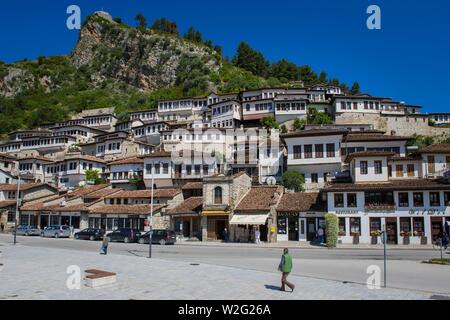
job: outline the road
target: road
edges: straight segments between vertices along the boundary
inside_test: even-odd
[[[383,251],[371,249],[342,249],[330,250],[323,248],[299,248],[290,250],[293,257],[294,268],[292,273],[296,275],[322,279],[365,284],[369,275],[366,268],[373,265],[379,266],[383,271]],[[275,272],[279,261],[281,252],[281,248],[242,247],[228,246],[206,246],[183,244],[179,244],[171,246],[152,245],[153,257],[169,261],[173,260],[194,263],[205,263],[242,269]],[[394,249],[389,249],[387,267],[387,286],[393,288],[409,289],[444,295],[450,295],[450,266],[429,265],[421,262],[433,258],[437,258],[441,255],[436,250]],[[98,252],[101,243],[88,241],[69,239],[51,239],[36,237],[18,237],[18,242],[24,246],[75,250],[93,252]],[[115,243],[110,243],[109,252],[122,255],[148,256],[148,245]],[[12,235],[0,235],[0,244],[12,241]]]

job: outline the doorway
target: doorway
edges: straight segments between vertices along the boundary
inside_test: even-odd
[[[221,240],[225,240],[224,237],[224,230],[227,226],[226,227],[227,223],[225,220],[216,220],[216,239]]]
[[[298,241],[299,237],[299,221],[298,217],[288,217],[288,240],[291,241]]]
[[[41,215],[40,218],[40,228],[42,229],[48,226],[49,224],[49,216],[47,215]]]
[[[397,222],[395,217],[394,219],[396,220],[390,220],[386,219],[386,231],[387,239],[386,243],[389,244],[398,244],[397,233]]]
[[[442,219],[440,218],[431,218],[431,234],[432,240],[434,243],[438,239],[442,237],[443,229]]]
[[[307,218],[307,241],[314,241],[316,237],[316,218]]]
[[[260,234],[260,240],[264,242],[267,242],[268,240],[268,229],[267,224],[265,225],[261,225],[259,226]]]
[[[307,221],[306,218],[300,218],[299,221],[299,241],[306,241],[307,239],[306,225]]]

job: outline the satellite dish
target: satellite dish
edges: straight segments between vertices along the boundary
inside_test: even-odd
[[[276,178],[272,176],[268,177],[267,176],[266,183],[269,185],[275,185],[276,183]]]

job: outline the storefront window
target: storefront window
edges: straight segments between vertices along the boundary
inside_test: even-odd
[[[361,231],[360,225],[361,227],[360,218],[350,218],[350,232],[352,236],[357,235],[361,235]]]
[[[344,207],[344,195],[339,193],[335,194],[334,195],[334,206],[337,207]]]
[[[430,192],[429,195],[430,202],[430,206],[436,206],[434,207],[440,206],[440,196],[439,192]]]
[[[399,207],[409,207],[409,194],[407,193],[400,193],[398,194],[399,200]]]
[[[414,207],[423,207],[424,202],[423,201],[423,193],[421,192],[416,192],[414,193],[413,194],[413,199]]]
[[[411,219],[408,217],[401,217],[400,220],[400,234],[403,236],[409,236],[411,232]]]
[[[372,236],[378,236],[381,231],[381,218],[370,218],[370,232]]]
[[[365,205],[368,206],[377,206],[394,205],[394,200],[393,193],[391,192],[365,192]]]
[[[450,192],[445,192],[444,195],[445,206],[450,206]]]
[[[278,233],[280,235],[286,235],[287,233],[287,222],[285,217],[279,217],[277,221]]]
[[[424,218],[422,217],[414,217],[413,220],[413,235],[416,236],[423,236],[424,234]]]
[[[347,218],[340,217],[339,220],[339,236],[345,236],[346,234],[346,226],[345,219]]]
[[[347,206],[350,207],[354,208],[357,207],[357,195],[353,193],[349,193],[348,195],[347,193]]]

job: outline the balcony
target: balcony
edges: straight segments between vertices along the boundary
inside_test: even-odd
[[[365,212],[380,212],[384,213],[389,212],[395,212],[396,208],[395,204],[380,204],[376,203],[378,204],[371,204],[365,205]]]

